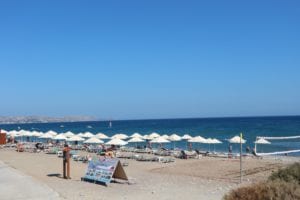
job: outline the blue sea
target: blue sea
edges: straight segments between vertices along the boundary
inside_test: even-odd
[[[112,127],[109,127],[109,121],[80,122],[64,123],[49,123],[27,124],[18,124],[0,125],[0,128],[7,130],[16,130],[21,129],[34,131],[33,130],[45,132],[51,130],[53,130],[59,133],[70,131],[77,133],[88,131],[95,134],[101,132],[109,136],[111,136],[117,133],[123,133],[130,135],[137,132],[143,135],[155,132],[169,135],[175,133],[181,136],[185,134],[189,134],[192,136],[197,136],[199,135],[206,138],[216,138],[222,141],[224,143],[215,145],[201,144],[193,144],[193,147],[203,150],[214,150],[218,152],[228,152],[228,139],[243,132],[243,136],[247,141],[244,147],[248,146],[253,149],[256,136],[291,136],[300,135],[300,116],[293,116],[291,117],[246,117],[224,118],[204,118],[182,119],[167,119],[145,120],[128,120],[112,121]],[[295,140],[271,140],[271,145],[258,145],[257,150],[259,152],[268,152],[289,150],[300,149],[300,139]],[[183,141],[174,143],[177,148],[186,148],[186,142]],[[233,145],[233,151],[237,152],[239,150],[238,145]],[[165,144],[165,148],[172,148],[174,144]]]

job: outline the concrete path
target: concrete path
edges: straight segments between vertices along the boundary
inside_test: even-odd
[[[59,194],[46,185],[36,180],[31,177],[24,174],[8,166],[1,161],[0,162],[0,199],[3,200],[56,200],[60,199]]]

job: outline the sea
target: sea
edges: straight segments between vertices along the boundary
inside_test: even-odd
[[[10,124],[0,125],[0,128],[8,131],[25,129],[24,130],[45,132],[52,130],[61,133],[69,131],[74,133],[89,132],[96,134],[100,132],[110,136],[119,133],[130,135],[137,132],[143,135],[156,132],[161,135],[166,134],[170,135],[175,133],[181,136],[188,134],[192,136],[201,136],[205,138],[218,138],[223,144],[193,144],[193,148],[195,148],[206,151],[227,152],[229,147],[228,139],[241,133],[243,134],[243,138],[248,141],[243,146],[243,152],[248,147],[252,149],[257,136],[293,136],[300,135],[300,116],[281,116],[279,117],[238,117],[216,118],[202,118],[180,119],[163,119],[141,120],[117,120],[111,121],[111,127],[109,121],[74,122],[62,123],[43,123],[21,124]],[[300,149],[300,139],[292,140],[270,140],[271,144],[261,144],[257,145],[257,152],[262,152],[264,153]],[[187,149],[187,141],[180,141],[174,143],[164,144],[165,148],[174,148]],[[233,152],[239,152],[239,144],[233,144],[232,148]],[[294,153],[290,156],[300,156],[300,153]]]

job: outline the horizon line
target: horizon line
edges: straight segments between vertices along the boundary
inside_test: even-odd
[[[141,121],[160,120],[179,120],[198,119],[216,119],[235,118],[271,118],[290,117],[300,117],[300,115],[296,114],[298,115],[260,115],[256,116],[252,115],[246,116],[228,116],[210,117],[191,117],[173,118],[155,118],[137,119],[113,119],[111,118],[107,119],[103,119],[88,121],[74,121],[50,122],[37,122],[19,123],[3,123],[5,124],[0,123],[0,125],[7,125],[26,124],[42,124],[53,123],[51,124],[58,123],[79,123],[96,122],[115,121]]]

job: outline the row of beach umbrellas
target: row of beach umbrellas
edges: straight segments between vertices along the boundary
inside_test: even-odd
[[[111,145],[125,145],[129,143],[136,143],[148,141],[151,143],[158,143],[160,144],[174,142],[174,144],[178,141],[185,140],[188,142],[193,143],[216,144],[222,143],[221,141],[215,138],[205,138],[198,136],[193,137],[187,134],[180,136],[176,134],[168,135],[160,135],[154,132],[148,135],[142,135],[138,133],[135,133],[130,136],[121,133],[113,135],[114,136],[110,137],[102,133],[95,134],[88,132],[83,133],[75,134],[70,131],[64,133],[60,133],[60,134],[56,132],[51,130],[44,133],[36,131],[29,131],[23,130],[15,131],[17,130],[7,131],[1,131],[5,132],[12,137],[34,137],[42,139],[61,140],[72,142],[81,142],[89,144],[100,144],[104,143],[103,139],[112,139],[105,144]],[[235,136],[227,141],[230,143],[244,143],[247,141],[243,139],[242,140],[239,136]],[[262,138],[261,138],[254,142],[257,144],[270,144],[270,142]]]

